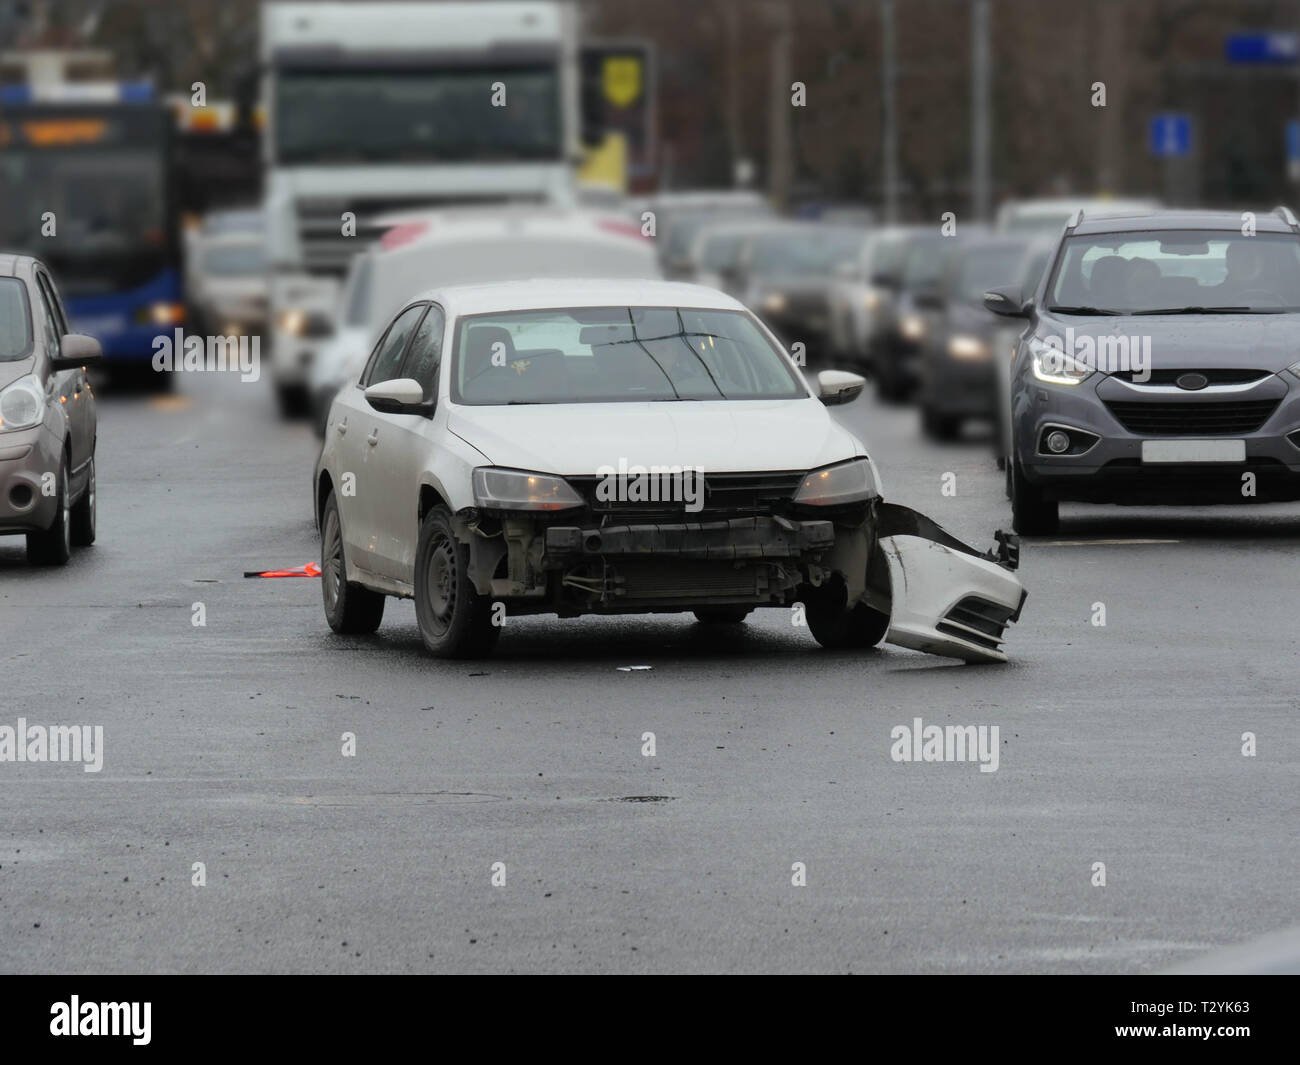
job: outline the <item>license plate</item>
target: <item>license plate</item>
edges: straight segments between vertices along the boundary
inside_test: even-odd
[[[1144,464],[1181,463],[1244,463],[1246,458],[1245,440],[1148,440],[1142,442],[1142,460]]]

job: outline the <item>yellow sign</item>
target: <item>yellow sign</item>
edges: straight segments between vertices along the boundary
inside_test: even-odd
[[[626,108],[639,99],[643,90],[643,66],[641,58],[630,56],[606,57],[603,65],[602,78],[604,95],[609,102],[619,108]]]

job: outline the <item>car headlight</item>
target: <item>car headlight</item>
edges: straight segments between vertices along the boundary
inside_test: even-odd
[[[1289,367],[1288,370],[1294,377],[1300,378],[1300,362],[1297,362]]]
[[[45,395],[40,383],[33,374],[13,382],[0,393],[0,430],[16,430],[30,428],[41,423],[45,414]]]
[[[919,341],[926,335],[926,325],[924,320],[921,316],[914,314],[909,314],[902,317],[899,324],[900,333],[906,339],[912,341]]]
[[[584,501],[563,478],[533,472],[487,467],[473,469],[472,479],[473,493],[477,507],[492,510],[533,511],[556,511],[584,506]]]
[[[879,495],[879,487],[872,462],[866,458],[861,458],[811,471],[804,478],[794,497],[794,502],[801,505],[820,506],[831,506],[861,502]]]
[[[979,337],[967,334],[954,334],[948,341],[948,354],[955,359],[971,361],[987,361],[991,355],[991,349],[988,343]]]
[[[881,295],[877,289],[871,288],[863,294],[863,305],[865,309],[874,311],[879,307],[881,300]]]
[[[1048,343],[1034,336],[1029,342],[1032,371],[1035,378],[1042,382],[1072,386],[1078,384],[1092,375],[1093,369],[1075,357],[1065,353],[1060,347]]]
[[[780,292],[769,292],[763,299],[762,303],[763,309],[771,313],[781,313],[786,309],[787,301],[785,294]]]

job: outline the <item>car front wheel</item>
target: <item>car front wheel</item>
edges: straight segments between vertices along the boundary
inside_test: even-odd
[[[342,634],[370,634],[378,629],[382,621],[386,597],[359,584],[347,581],[341,520],[336,498],[332,493],[326,502],[322,523],[322,550],[321,573],[323,602],[326,619],[332,630]]]
[[[80,500],[71,508],[71,542],[79,547],[92,545],[96,538],[97,507],[95,462],[93,454],[90,461],[87,486]]]
[[[448,509],[441,505],[430,508],[421,525],[415,559],[415,602],[418,627],[425,646],[432,655],[444,658],[471,658],[485,656],[491,652],[500,634],[500,627],[493,624],[492,598],[477,593],[468,575],[469,547],[456,539]]]
[[[69,500],[69,478],[68,463],[65,455],[60,467],[56,489],[57,500],[55,521],[47,531],[27,533],[27,554],[29,562],[39,565],[65,565],[71,556],[71,518]]]
[[[838,579],[817,590],[805,600],[805,616],[812,635],[822,647],[831,650],[872,648],[879,644],[888,631],[890,619],[888,615],[860,601],[851,606],[847,605],[845,588],[842,580]]]
[[[1047,500],[1041,490],[1026,481],[1018,458],[1014,453],[1008,457],[1008,477],[1012,507],[1014,532],[1023,535],[1049,535],[1056,532],[1059,527],[1059,504],[1054,500]]]
[[[728,606],[726,607],[707,607],[696,609],[693,614],[700,623],[708,625],[733,625],[743,623],[753,609],[746,606]]]

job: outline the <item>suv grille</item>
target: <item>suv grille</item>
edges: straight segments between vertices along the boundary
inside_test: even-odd
[[[1176,384],[1178,378],[1187,373],[1196,373],[1205,377],[1209,385],[1244,384],[1272,376],[1270,371],[1256,369],[1222,368],[1199,369],[1190,367],[1182,369],[1153,369],[1149,371],[1149,378],[1142,381],[1135,381],[1136,372],[1131,370],[1114,372],[1110,375],[1136,385],[1169,385]]]
[[[1224,402],[1106,402],[1107,408],[1128,431],[1144,435],[1241,435],[1257,431],[1279,405],[1279,399],[1252,401]]]

